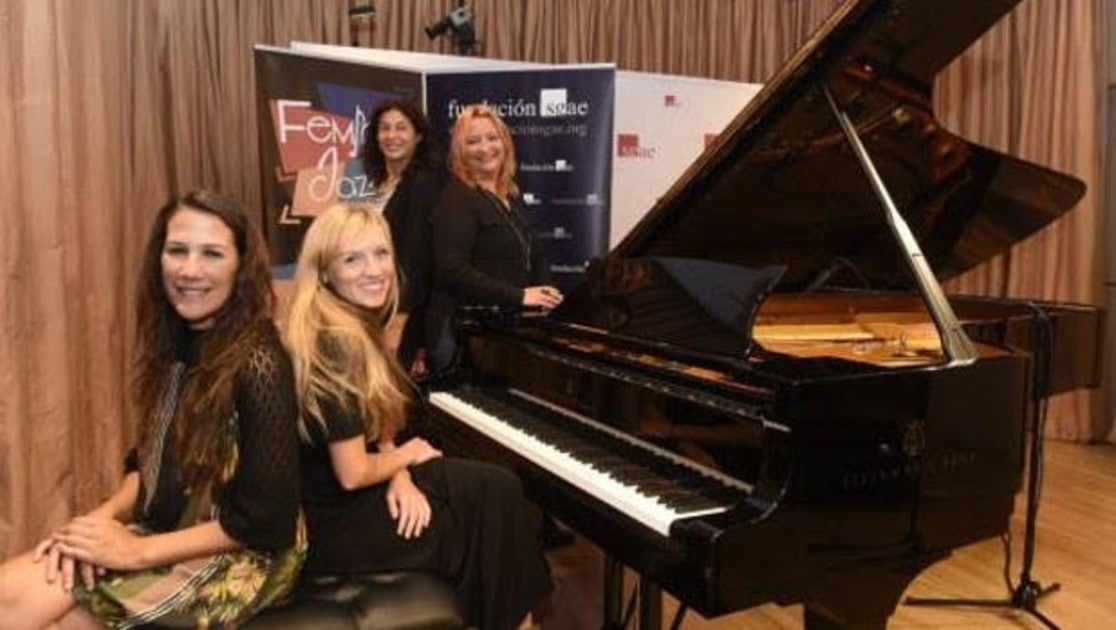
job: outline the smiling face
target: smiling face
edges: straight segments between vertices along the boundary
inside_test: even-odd
[[[194,329],[204,329],[214,326],[216,315],[232,295],[240,262],[233,231],[217,215],[182,206],[169,220],[161,256],[161,265],[164,290],[175,311]]]
[[[404,166],[414,157],[417,148],[422,138],[406,115],[399,110],[392,109],[383,113],[379,118],[376,137],[377,142],[387,164],[392,164]]]
[[[383,308],[389,299],[395,275],[394,262],[389,241],[384,231],[373,225],[369,225],[362,229],[345,235],[340,244],[340,251],[327,266],[325,272],[328,283],[337,295],[351,304],[372,310]]]
[[[482,117],[478,117],[468,122],[463,134],[462,153],[463,162],[478,180],[494,180],[498,178],[506,153],[505,147],[493,119]]]

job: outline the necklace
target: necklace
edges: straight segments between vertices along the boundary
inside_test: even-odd
[[[511,204],[506,205],[494,194],[486,189],[481,188],[482,192],[489,201],[497,210],[497,212],[503,219],[520,245],[521,251],[524,256],[524,261],[525,269],[529,272],[531,268],[531,244],[530,239],[516,223],[515,217],[512,216],[515,212]]]

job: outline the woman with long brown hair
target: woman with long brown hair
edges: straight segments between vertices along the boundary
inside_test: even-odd
[[[129,453],[121,486],[106,502],[53,531],[36,549],[0,565],[0,605],[7,628],[98,627],[235,625],[287,592],[294,583],[305,547],[298,517],[297,406],[290,363],[271,319],[273,297],[263,241],[239,204],[209,191],[196,191],[172,200],[159,211],[148,239],[137,294],[137,375],[134,392],[141,420],[139,445]]]
[[[441,575],[453,583],[469,623],[479,628],[503,630],[530,622],[530,608],[550,587],[548,571],[527,524],[526,503],[517,477],[505,470],[486,464],[444,457],[422,438],[400,438],[415,391],[384,339],[384,328],[398,304],[398,280],[389,228],[383,216],[369,207],[338,205],[317,217],[305,235],[295,276],[295,290],[285,336],[293,360],[302,415],[302,500],[308,528],[309,547],[303,581],[311,590],[315,582],[380,571],[421,570]]]

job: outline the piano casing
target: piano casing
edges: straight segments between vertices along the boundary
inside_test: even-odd
[[[849,119],[938,280],[952,277],[1000,253],[1068,211],[1084,193],[1079,180],[965,141],[939,126],[930,104],[934,75],[1017,3],[1012,0],[851,0],[840,7],[612,252],[591,264],[586,279],[549,318],[476,309],[462,321],[462,371],[440,385],[446,392],[511,391],[523,394],[534,409],[554,408],[609,428],[608,446],[626,436],[730,479],[706,493],[704,476],[684,468],[682,485],[727,505],[721,512],[673,520],[659,532],[562,474],[435,405],[429,426],[448,452],[496,461],[519,472],[531,499],[623,563],[703,615],[714,616],[767,602],[804,603],[809,627],[883,628],[904,589],[920,571],[958,547],[1006,532],[1022,470],[1023,437],[1038,398],[1099,383],[1102,318],[1092,306],[952,295],[948,302],[976,351],[975,360],[956,361],[942,345],[939,324],[914,280],[912,268],[825,97],[826,90]],[[558,432],[578,440],[598,440],[593,431],[577,423]],[[628,447],[602,446],[614,467]]]

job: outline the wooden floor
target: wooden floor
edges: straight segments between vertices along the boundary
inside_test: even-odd
[[[1040,507],[1036,557],[1032,576],[1043,585],[1059,582],[1062,589],[1041,599],[1038,609],[1065,630],[1116,627],[1116,447],[1047,442],[1046,449],[1045,480]],[[556,585],[541,625],[546,630],[575,630],[600,628],[601,591],[600,580],[601,553],[579,537],[577,544],[548,554]],[[1003,578],[1004,552],[1000,539],[991,539],[957,550],[951,557],[927,569],[908,589],[907,596],[929,597],[1004,598],[1009,594]],[[1037,620],[1021,612],[1008,609],[898,607],[887,628],[1014,629],[1044,627]],[[802,628],[802,606],[782,607],[771,604],[710,620],[689,612],[681,625],[683,629],[764,630]],[[1012,581],[1018,580],[1022,552],[1024,501],[1020,493],[1012,521]],[[664,627],[671,621],[677,604],[668,597],[664,607]]]

